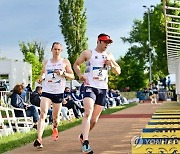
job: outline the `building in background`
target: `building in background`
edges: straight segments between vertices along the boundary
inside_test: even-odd
[[[12,90],[15,85],[18,84],[24,83],[25,87],[27,84],[31,84],[32,86],[32,68],[31,64],[27,63],[28,62],[19,61],[8,59],[0,59],[0,86],[2,86],[5,81],[8,86],[9,90]]]

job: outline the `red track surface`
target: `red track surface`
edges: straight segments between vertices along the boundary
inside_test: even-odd
[[[151,118],[152,114],[112,114],[110,115],[101,115],[100,118]]]

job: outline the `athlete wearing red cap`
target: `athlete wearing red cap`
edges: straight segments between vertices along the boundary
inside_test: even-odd
[[[114,58],[112,54],[111,53],[106,51],[109,45],[113,42],[110,37],[109,35],[103,33],[98,36],[96,48],[92,50],[87,50],[83,51],[74,64],[74,70],[78,76],[80,80],[84,82],[85,89],[83,102],[85,111],[82,123],[82,132],[80,136],[80,140],[82,144],[82,149],[83,153],[93,153],[93,152],[89,144],[89,140],[88,139],[89,135],[89,131],[94,128],[95,124],[96,124],[101,113],[105,105],[105,99],[108,87],[108,71],[110,67],[114,73],[119,74],[120,74],[120,66],[116,63]],[[80,65],[84,62],[86,62],[86,70],[84,74],[80,71]]]

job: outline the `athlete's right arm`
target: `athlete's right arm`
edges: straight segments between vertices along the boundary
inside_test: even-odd
[[[91,52],[89,51],[91,50],[86,50],[82,52],[75,62],[73,66],[74,70],[78,76],[80,80],[85,81],[86,81],[86,80],[85,76],[81,73],[80,66],[82,63],[88,60],[89,60]]]
[[[45,67],[47,63],[47,61],[46,59],[43,63],[43,67],[39,78],[37,82],[38,82],[40,85],[45,77]]]

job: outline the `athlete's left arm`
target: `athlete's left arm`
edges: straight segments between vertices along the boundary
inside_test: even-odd
[[[108,55],[107,61],[109,61],[109,65],[110,65],[113,72],[118,75],[121,73],[121,68],[120,67],[116,62],[114,56],[110,53],[108,53],[109,57]]]
[[[64,73],[63,71],[63,76],[70,79],[71,80],[75,79],[74,78],[74,73],[72,69],[71,65],[68,59],[64,59],[65,69]]]

